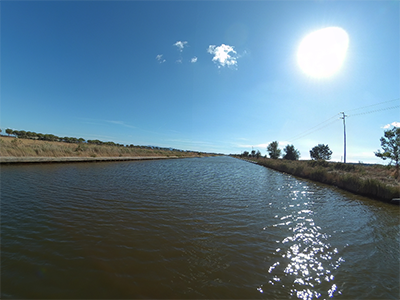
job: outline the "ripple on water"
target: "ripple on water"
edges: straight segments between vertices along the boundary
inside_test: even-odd
[[[344,260],[340,255],[338,249],[330,243],[330,235],[325,232],[323,224],[316,224],[315,217],[315,213],[312,208],[315,203],[310,197],[310,193],[307,186],[303,186],[299,185],[295,187],[291,184],[287,184],[278,190],[289,190],[289,196],[291,200],[278,213],[274,218],[277,222],[264,228],[264,234],[268,234],[269,238],[277,238],[276,241],[275,257],[271,261],[268,271],[268,282],[258,287],[259,292],[264,293],[265,288],[269,290],[273,287],[277,294],[280,294],[279,289],[288,289],[290,295],[301,299],[309,299],[322,297],[331,297],[342,293],[335,282],[335,276]],[[299,190],[292,190],[295,188]]]
[[[2,227],[2,298],[9,298],[269,298],[299,298],[303,299],[336,297],[340,295],[347,298],[389,298],[398,295],[399,217],[389,208],[346,196],[334,190],[228,157],[177,160],[83,164],[62,164],[2,167],[1,223]]]

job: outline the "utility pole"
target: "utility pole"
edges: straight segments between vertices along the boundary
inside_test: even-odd
[[[346,130],[345,119],[347,116],[344,112],[340,112],[342,115],[341,119],[343,119],[344,133],[344,163],[346,163]]]

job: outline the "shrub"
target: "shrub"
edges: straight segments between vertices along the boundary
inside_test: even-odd
[[[347,171],[348,172],[355,171],[356,169],[356,167],[354,165],[350,164],[339,163],[335,163],[334,165],[334,169],[339,170]]]
[[[303,175],[304,166],[300,165],[296,167],[294,173],[296,174],[294,175],[301,176]]]
[[[12,146],[17,147],[19,147],[22,143],[22,141],[17,138],[16,138],[11,141],[12,145]]]
[[[312,161],[308,161],[308,165],[312,167],[328,167],[329,165],[329,163],[323,160],[310,160]]]
[[[327,172],[325,169],[321,168],[316,168],[316,169],[311,171],[310,175],[310,179],[321,182],[326,182]]]
[[[284,163],[283,162],[277,165],[278,168],[276,168],[283,172],[287,172],[288,170],[288,166]]]

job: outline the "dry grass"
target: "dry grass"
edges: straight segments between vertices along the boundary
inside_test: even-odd
[[[319,161],[292,161],[279,159],[277,160],[265,158],[252,158],[251,160],[263,166],[300,177],[336,186],[345,190],[358,194],[382,200],[388,203],[391,199],[400,197],[400,190],[399,179],[395,177],[395,168],[381,165],[358,165]]]
[[[187,152],[140,148],[140,146],[130,147],[99,145],[93,145],[84,143],[80,144],[59,142],[55,142],[14,138],[0,137],[0,156],[3,157],[134,157],[138,156],[142,157],[151,156],[165,156],[192,157],[200,155],[196,152]]]

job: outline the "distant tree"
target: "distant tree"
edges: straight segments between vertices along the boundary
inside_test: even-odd
[[[261,153],[258,149],[255,155],[257,157],[255,158],[260,158],[261,157]]]
[[[251,152],[251,157],[255,157],[256,152],[257,151],[253,150]]]
[[[71,143],[77,143],[78,141],[78,139],[74,137],[66,137],[59,139],[64,142]]]
[[[14,134],[17,135],[18,138],[26,138],[27,136],[27,135],[26,131],[22,130],[20,131],[14,131]]]
[[[318,144],[318,145],[312,148],[312,150],[310,150],[310,155],[311,159],[316,160],[330,160],[331,158],[332,152],[329,147],[328,145],[320,144]]]
[[[288,145],[284,148],[285,156],[284,154],[283,159],[292,160],[298,160],[300,157],[300,152],[298,150],[297,151],[293,145]]]
[[[8,128],[7,128],[5,132],[9,135],[13,133],[13,130]]]
[[[37,138],[37,134],[38,133],[29,131],[27,132],[26,133],[26,137],[30,139],[35,139]]]
[[[52,134],[44,134],[43,139],[47,141],[59,141],[60,139],[59,137]]]
[[[379,149],[375,154],[376,156],[384,160],[390,159],[390,164],[394,161],[396,168],[396,177],[399,178],[399,167],[400,145],[400,127],[394,128],[384,131],[384,136],[380,140],[383,151],[382,153]]]
[[[267,148],[267,151],[270,157],[270,158],[274,159],[278,159],[279,158],[281,154],[281,150],[278,147],[278,142],[276,141],[274,141],[270,143]]]
[[[78,143],[82,143],[86,141],[84,140],[86,139],[80,138],[78,139]]]
[[[105,142],[103,142],[99,140],[87,140],[87,143],[92,144],[100,145],[104,143]]]
[[[244,151],[241,155],[243,157],[249,157],[249,152],[248,151]]]

